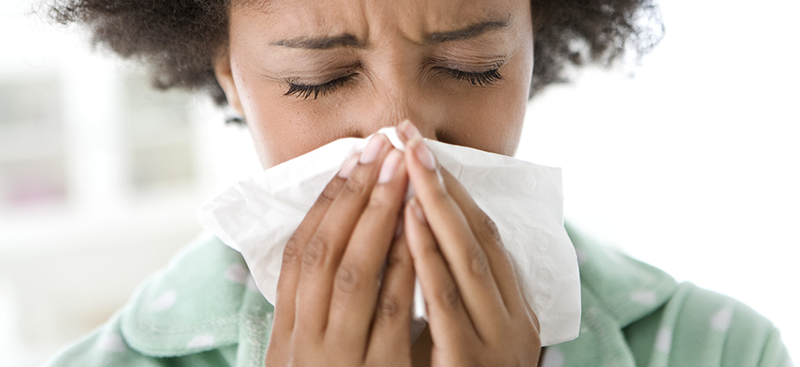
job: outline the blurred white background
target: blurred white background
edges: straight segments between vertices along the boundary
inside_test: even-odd
[[[800,358],[800,318],[796,313],[800,207],[800,103],[797,40],[800,30],[794,17],[800,13],[798,1],[667,1],[661,6],[668,33],[659,47],[645,59],[632,79],[624,71],[584,70],[573,85],[552,87],[531,104],[518,157],[532,162],[563,167],[567,219],[597,237],[682,279],[738,298],[765,315],[781,328],[794,359]],[[59,348],[99,325],[124,303],[138,283],[167,262],[170,256],[200,231],[193,211],[221,189],[259,170],[246,130],[223,124],[223,114],[203,96],[151,91],[144,73],[101,52],[92,52],[80,32],[52,26],[29,13],[31,1],[0,0],[0,347],[0,366],[31,366],[40,364]]]

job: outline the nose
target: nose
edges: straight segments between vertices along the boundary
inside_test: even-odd
[[[383,73],[374,77],[370,86],[374,91],[369,95],[370,102],[363,104],[369,111],[363,111],[364,115],[361,126],[365,137],[384,127],[396,126],[406,119],[410,120],[419,130],[423,137],[433,140],[437,140],[445,121],[444,108],[437,105],[428,93],[416,79],[414,71],[404,71],[399,68],[386,69]]]

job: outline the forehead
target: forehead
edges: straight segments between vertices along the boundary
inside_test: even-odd
[[[321,0],[244,0],[234,3],[231,16],[261,19],[260,26],[270,28],[270,35],[277,39],[302,33],[306,35],[352,34],[358,38],[367,40],[377,33],[396,31],[415,42],[422,42],[423,37],[427,34],[461,28],[479,22],[493,20],[514,21],[514,16],[525,9],[528,0]]]

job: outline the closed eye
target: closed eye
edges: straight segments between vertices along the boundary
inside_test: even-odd
[[[284,95],[288,96],[293,95],[299,98],[306,99],[312,98],[316,99],[321,96],[331,93],[351,80],[356,74],[351,74],[320,84],[305,84],[289,82],[289,89]],[[450,68],[436,67],[455,79],[461,81],[467,82],[474,86],[482,87],[492,85],[503,78],[498,68],[482,72],[468,72]]]
[[[473,85],[481,87],[495,84],[497,81],[502,80],[502,76],[499,72],[499,68],[494,69],[482,72],[469,72],[448,68],[439,68],[452,77],[458,80],[468,82]]]
[[[299,98],[307,99],[313,96],[313,100],[319,96],[323,96],[328,93],[330,93],[342,86],[352,79],[355,74],[351,74],[330,81],[322,84],[313,85],[294,83],[290,82],[288,91],[284,95],[288,96],[293,94]]]

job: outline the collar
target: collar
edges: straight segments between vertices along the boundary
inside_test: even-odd
[[[271,318],[266,317],[273,309],[258,291],[245,263],[240,254],[226,246],[213,235],[205,234],[198,238],[176,256],[165,269],[156,274],[139,288],[123,311],[121,321],[121,333],[130,347],[145,355],[157,357],[181,356],[219,348],[239,343],[243,332],[252,329],[252,322],[264,323]]]
[[[545,359],[559,360],[563,366],[635,366],[635,361],[626,341],[623,328],[661,308],[677,290],[678,284],[672,277],[660,270],[625,255],[613,248],[596,243],[567,223],[566,230],[575,247],[580,269],[582,306],[581,328],[578,339],[547,348]]]

